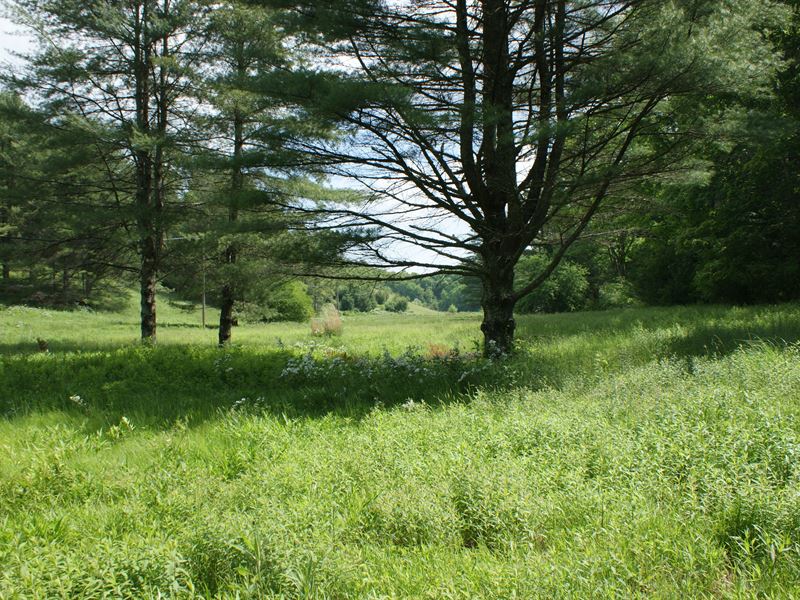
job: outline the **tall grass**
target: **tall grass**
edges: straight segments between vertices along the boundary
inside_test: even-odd
[[[521,318],[519,353],[511,362],[487,362],[474,356],[476,315],[403,315],[345,318],[341,338],[314,339],[306,326],[261,326],[237,330],[238,346],[220,351],[188,324],[168,324],[159,348],[144,348],[120,338],[115,321],[133,330],[135,316],[50,313],[21,308],[0,311],[6,337],[0,368],[0,598],[201,597],[304,598],[794,597],[800,580],[800,308],[786,307],[645,309]],[[12,327],[20,320],[49,342],[51,352],[41,353]],[[179,329],[186,332],[190,345],[169,336]],[[89,348],[80,349],[90,330],[96,332]]]

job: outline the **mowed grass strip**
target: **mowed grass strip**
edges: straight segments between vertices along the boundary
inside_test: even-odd
[[[470,355],[477,319],[474,315],[369,316],[346,319],[342,338],[316,340],[304,326],[239,328],[240,345],[226,352],[198,343],[142,348],[102,337],[102,315],[52,313],[49,318],[29,309],[0,311],[2,321],[23,312],[32,326],[46,319],[74,319],[81,327],[62,329],[63,350],[39,354],[19,339],[0,361],[0,598],[151,597],[356,598],[665,597],[793,597],[800,584],[800,309],[786,307],[649,309],[521,318],[519,353],[511,362],[488,363]],[[96,348],[82,352],[68,345],[83,337],[97,317]],[[442,356],[440,347],[456,347],[458,352]],[[420,319],[438,319],[434,331]]]

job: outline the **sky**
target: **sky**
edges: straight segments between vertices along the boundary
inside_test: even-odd
[[[32,41],[30,36],[25,33],[23,29],[13,23],[5,17],[0,17],[0,63],[16,62],[12,54],[15,51],[24,51],[32,48]]]

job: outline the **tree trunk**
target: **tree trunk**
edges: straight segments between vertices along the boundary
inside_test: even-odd
[[[484,335],[484,357],[494,357],[506,355],[512,352],[515,328],[515,321],[513,317],[513,311],[516,301],[513,294],[514,278],[513,266],[506,266],[491,270],[483,279],[482,294],[483,321],[481,325],[481,329]]]
[[[158,256],[158,247],[152,203],[153,197],[153,163],[150,149],[141,145],[135,151],[136,176],[135,181],[135,196],[140,257],[140,275],[141,337],[144,342],[156,343],[156,302],[155,291],[157,278]],[[151,41],[148,34],[149,0],[143,0],[135,29],[135,46],[134,50],[136,122],[137,132],[147,135],[151,133],[150,108],[151,90],[149,85],[151,48]]]
[[[2,267],[2,279],[6,281],[10,280],[10,266],[8,261],[4,260]]]
[[[68,271],[65,266],[62,272],[62,304],[66,307],[69,303],[69,275]]]
[[[230,341],[232,334],[232,328],[234,321],[233,313],[234,303],[234,292],[232,284],[227,284],[222,287],[220,313],[219,336],[219,345],[223,346]]]
[[[157,243],[154,235],[143,236],[140,246],[142,260],[140,274],[141,320],[141,337],[143,341],[155,344],[157,323],[156,314],[156,292],[158,253],[156,248]]]
[[[232,223],[238,220],[238,210],[239,196],[244,186],[244,174],[241,162],[243,157],[244,139],[244,117],[237,108],[233,115],[234,140],[233,163],[231,185],[231,192],[228,220]],[[230,341],[234,322],[233,312],[236,292],[230,271],[226,274],[228,281],[222,288],[219,332],[218,339],[219,346],[223,346]],[[230,243],[225,250],[225,264],[235,265],[238,253],[235,243]],[[244,66],[240,63],[237,69],[241,76],[245,71]]]

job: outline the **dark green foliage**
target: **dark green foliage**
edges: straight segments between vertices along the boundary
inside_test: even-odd
[[[565,259],[544,283],[518,302],[516,310],[520,313],[549,312],[568,312],[583,309],[587,303],[587,293],[589,289],[588,272],[585,268]],[[519,263],[519,277],[524,281],[532,279],[550,263],[548,256],[532,254],[522,258]]]
[[[796,234],[800,225],[797,171],[788,165],[793,154],[773,155],[764,162],[756,158],[742,162],[748,151],[742,149],[727,157],[707,187],[686,193],[672,200],[677,211],[663,218],[632,254],[630,275],[641,297],[650,303],[669,304],[702,301],[711,302],[756,303],[800,298],[800,243]]]
[[[387,283],[387,287],[396,294],[404,297],[411,301],[417,301],[421,304],[428,306],[433,306],[436,302],[435,292],[431,289],[439,283],[429,279],[418,279],[420,280],[392,281]]]
[[[374,309],[378,305],[374,296],[375,284],[370,282],[363,282],[355,281],[335,286],[335,300],[340,311],[349,311],[368,312]]]
[[[800,181],[796,165],[800,157],[800,113],[798,106],[797,66],[798,62],[798,15],[796,3],[786,2],[791,11],[784,21],[769,23],[767,30],[786,60],[771,82],[773,94],[752,98],[722,94],[710,97],[707,104],[708,119],[719,119],[731,142],[726,146],[712,146],[701,149],[699,154],[709,162],[713,174],[704,184],[658,187],[649,191],[658,202],[639,219],[644,237],[632,252],[630,277],[642,299],[650,303],[667,304],[694,302],[754,303],[783,301],[800,297]]]
[[[400,313],[405,312],[408,308],[408,300],[402,297],[398,297],[394,299],[389,301],[386,306],[387,311]]]
[[[113,193],[106,188],[105,164],[95,145],[87,141],[80,123],[65,119],[60,128],[53,128],[49,122],[52,115],[32,109],[17,96],[6,94],[0,98],[0,264],[3,268],[0,283],[0,302],[43,306],[104,305],[119,289],[133,281],[123,270],[133,258],[132,240],[122,228],[133,217],[129,211],[115,202]]]
[[[312,301],[306,290],[306,286],[301,281],[292,281],[277,285],[266,286],[260,290],[249,294],[236,305],[235,312],[241,321],[253,323],[258,322],[284,321],[307,322],[314,313]]]

